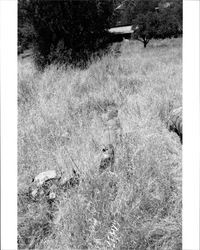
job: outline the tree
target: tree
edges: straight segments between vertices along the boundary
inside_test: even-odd
[[[115,11],[115,13],[117,21],[123,25],[131,24],[136,17],[140,14],[145,14],[150,11],[155,11],[155,7],[157,7],[160,0],[119,0],[115,2],[115,6],[118,7]]]
[[[163,14],[165,14],[165,19],[168,14],[168,16],[167,20],[169,21],[170,18],[174,20],[173,21],[178,27],[179,33],[183,34],[182,33],[182,29],[183,17],[183,1],[181,0],[161,0],[161,3],[159,5],[160,12]],[[168,6],[167,8],[164,6]]]
[[[161,0],[145,0],[143,1],[139,0],[134,0],[134,7],[132,17],[134,19],[140,14],[146,15],[149,12],[155,12],[155,8],[158,7],[159,4]]]
[[[133,30],[134,28],[133,38],[136,39],[144,44],[145,49],[147,45],[152,38],[156,38],[157,36],[157,29],[158,29],[160,24],[159,22],[159,18],[157,13],[149,12],[146,14],[139,14],[135,20],[134,19]]]
[[[35,61],[38,66],[42,68],[47,65],[53,62],[78,64],[78,62],[84,64],[90,57],[94,53],[105,47],[108,38],[107,35],[107,31],[109,27],[109,23],[113,12],[113,0],[106,0],[108,1],[100,0],[54,0],[50,1],[46,0],[40,0],[28,1],[28,10],[30,23],[33,25],[35,33],[34,49]]]
[[[114,7],[113,19],[111,25],[111,26],[122,25],[126,25],[130,24],[132,20],[133,10],[135,6],[135,0],[115,0],[114,3],[115,9]]]
[[[138,40],[143,43],[145,48],[151,39],[162,39],[167,38],[176,37],[182,34],[182,8],[179,0],[175,0],[174,2],[166,1],[159,1],[153,0],[139,1],[138,1],[135,7],[135,11],[133,15],[133,25],[132,27],[134,31],[133,38]]]

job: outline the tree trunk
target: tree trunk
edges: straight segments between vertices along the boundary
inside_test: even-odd
[[[143,40],[144,46],[145,49],[146,47],[148,43],[149,42],[145,39]]]

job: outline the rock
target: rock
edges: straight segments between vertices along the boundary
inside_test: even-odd
[[[36,185],[38,187],[42,186],[44,183],[45,182],[49,180],[56,179],[60,178],[60,177],[56,172],[56,170],[50,170],[43,172],[39,174],[35,177],[33,181]]]
[[[42,187],[50,185],[50,186],[54,185],[49,182],[56,180],[55,181],[60,179],[61,176],[55,171],[57,170],[49,170],[44,172],[43,172],[37,175],[33,180],[33,184],[31,188],[31,194],[33,198],[36,198],[36,196],[43,197],[41,196],[45,195],[45,188]],[[47,182],[50,183],[47,185],[47,183]]]
[[[182,107],[178,107],[180,108],[174,109],[170,112],[169,117],[167,122],[167,126],[170,132],[171,131],[175,132],[179,137],[182,144]]]
[[[73,169],[72,177],[70,178],[65,175],[58,174],[55,170],[51,170],[43,172],[39,174],[33,179],[33,183],[31,187],[30,188],[32,198],[36,199],[41,199],[45,198],[50,201],[54,200],[62,189],[62,191],[67,191],[68,189],[73,188],[79,185],[80,181],[80,175]]]
[[[32,197],[34,197],[35,198],[38,192],[38,189],[34,189],[31,193]]]
[[[51,192],[49,195],[49,199],[53,200],[54,199],[56,198],[56,193],[55,192]]]

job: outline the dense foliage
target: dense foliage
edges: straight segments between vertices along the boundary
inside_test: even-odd
[[[29,48],[33,42],[33,41],[35,37],[34,28],[29,17],[30,12],[29,11],[29,2],[26,0],[18,0],[18,48],[19,52],[23,52],[24,50]]]
[[[58,62],[62,63],[64,62],[75,63],[82,61],[87,61],[91,54],[105,47],[105,41],[110,18],[113,12],[113,2],[110,0],[106,1],[98,0],[84,0],[86,1],[78,0],[67,0],[69,1],[62,0],[56,1],[36,0],[26,2],[29,14],[28,18],[31,24],[33,25],[35,34],[34,44],[34,52],[37,65],[42,67],[53,62]]]

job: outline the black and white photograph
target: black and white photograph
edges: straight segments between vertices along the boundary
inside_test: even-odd
[[[182,194],[183,178],[182,155],[184,144],[183,121],[183,0],[17,0],[17,42],[16,46],[17,68],[17,185],[16,190],[17,212],[17,233],[16,241],[17,249],[54,250],[104,250],[108,249],[125,250],[198,250],[183,248],[183,203]]]

